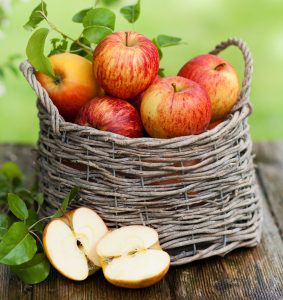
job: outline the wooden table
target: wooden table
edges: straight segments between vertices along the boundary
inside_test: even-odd
[[[254,150],[256,154],[257,174],[262,194],[264,213],[263,235],[261,244],[257,248],[236,250],[223,258],[217,257],[207,259],[179,267],[172,267],[166,277],[159,283],[147,289],[135,290],[129,290],[117,288],[107,283],[100,271],[83,282],[71,282],[53,270],[46,281],[35,286],[23,285],[4,265],[0,266],[0,300],[11,299],[77,299],[81,300],[86,299],[121,299],[125,300],[148,299],[207,299],[211,300],[216,299],[226,300],[255,299],[278,300],[283,299],[283,170],[283,141],[280,142],[262,142],[254,144]],[[33,174],[32,166],[33,156],[30,146],[10,145],[0,145],[0,164],[8,160],[13,160],[20,164],[26,175]]]

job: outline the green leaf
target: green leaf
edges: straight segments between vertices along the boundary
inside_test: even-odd
[[[159,68],[158,73],[159,76],[163,78],[164,77],[165,77],[164,69],[163,68]]]
[[[11,193],[9,193],[8,196],[8,203],[10,211],[15,215],[18,219],[25,220],[28,218],[28,211],[27,207],[25,203],[18,195]]]
[[[44,202],[44,197],[43,193],[37,193],[35,199],[35,201],[40,205],[38,206],[42,206]]]
[[[6,176],[11,180],[15,178],[19,178],[17,179],[21,180],[23,179],[23,175],[18,165],[15,163],[11,161],[10,161],[3,164],[0,170],[0,173],[5,175]]]
[[[18,265],[26,262],[32,259],[37,250],[36,240],[28,233],[28,229],[26,225],[22,222],[16,222],[9,228],[8,232],[4,235],[3,239],[0,244],[0,263],[10,265]]]
[[[7,176],[3,174],[0,173],[0,200],[5,200],[6,202],[7,194],[10,190],[11,186],[11,182]]]
[[[51,39],[51,41],[53,48],[49,54],[48,56],[50,56],[56,54],[65,53],[67,50],[68,45],[68,41],[66,39],[62,39],[54,38],[55,39]]]
[[[181,38],[177,37],[170,36],[166,35],[158,35],[156,39],[157,43],[159,46],[160,47],[166,47],[170,46],[179,45],[182,40]]]
[[[38,215],[33,209],[30,209],[28,210],[29,216],[26,221],[26,225],[29,227],[31,226],[39,220]],[[37,232],[41,232],[43,231],[43,227],[41,223],[37,223],[33,228],[32,230],[39,231]]]
[[[103,4],[106,5],[112,5],[119,2],[121,0],[102,0]]]
[[[50,270],[50,264],[46,257],[43,253],[37,253],[31,260],[23,264],[11,267],[12,271],[24,282],[27,284],[35,284],[39,283],[43,281],[48,277]]]
[[[97,44],[108,35],[112,34],[112,30],[110,28],[102,26],[98,26],[94,25],[96,26],[91,26],[84,29],[83,34],[84,36],[89,42]]]
[[[32,194],[30,190],[29,190],[24,187],[21,187],[14,189],[14,193],[18,195],[23,201],[32,205],[34,202],[33,194]]]
[[[11,219],[5,214],[4,213],[0,213],[0,240],[2,240],[3,236],[6,234],[11,223]]]
[[[106,27],[112,30],[113,31],[115,27],[115,21],[116,17],[114,13],[110,10],[106,8],[96,8],[88,11],[83,19],[83,26],[86,28],[92,26],[99,26]]]
[[[53,218],[58,218],[62,216],[65,213],[70,201],[75,197],[79,190],[79,188],[77,187],[73,187],[69,193],[67,194],[58,210],[52,217]]]
[[[5,76],[4,72],[4,68],[2,67],[0,67],[0,78],[4,78],[4,74]]]
[[[158,42],[156,38],[153,38],[152,41],[155,45],[157,48],[159,55],[160,61],[162,59],[163,55],[160,45],[159,46]]]
[[[80,11],[73,16],[72,21],[78,23],[82,23],[82,22],[88,11],[89,11],[93,8],[87,8],[89,9],[84,9]]]
[[[45,41],[48,34],[49,30],[45,28],[41,28],[37,30],[36,30],[31,37],[28,42],[28,44],[26,50],[26,54],[30,62],[36,70],[45,74],[51,77],[54,77],[55,75],[50,62],[48,58],[44,55],[44,51]]]
[[[40,14],[41,10],[47,17],[47,6],[45,2],[43,0],[32,12],[29,18],[29,20],[24,26],[25,29],[27,30],[31,30],[35,29],[40,22],[44,19],[41,13]]]
[[[140,0],[138,0],[136,4],[123,7],[120,10],[120,12],[129,23],[133,23],[136,22],[140,14]]]
[[[18,68],[11,63],[10,62],[7,66],[7,67],[14,75],[18,77],[19,76],[19,72]]]
[[[70,52],[81,56],[83,57],[87,57],[88,55],[88,54],[81,46],[74,42],[74,43],[71,44],[70,48]],[[89,42],[86,38],[82,37],[79,39],[79,43],[80,42],[85,45],[89,47],[90,47],[90,43]]]

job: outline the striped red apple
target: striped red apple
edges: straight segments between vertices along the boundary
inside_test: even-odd
[[[153,81],[158,73],[159,63],[159,57],[157,48],[149,39],[140,33],[132,32],[115,32],[104,39],[99,43],[94,52],[93,59],[93,67],[94,75],[97,80],[106,93],[119,98],[126,99],[133,98],[145,90]]]
[[[179,72],[178,75],[194,81],[201,85],[207,91],[212,103],[212,122],[225,119],[225,118],[230,112],[237,101],[239,96],[241,87],[239,78],[234,68],[224,59],[218,56],[210,54],[201,55],[191,60],[184,65]]]
[[[102,97],[98,97],[93,99],[86,104],[82,108],[78,114],[76,119],[76,123],[80,125],[93,127],[103,131],[107,131],[122,135],[127,137],[134,138],[142,137],[143,129],[139,113],[131,104],[124,100],[116,98],[109,96],[104,96]]]
[[[195,82],[179,76],[175,76],[171,77],[163,78],[149,87],[142,98],[141,107],[141,114],[143,125],[150,136],[156,138],[171,138],[175,137],[195,134],[199,134],[205,131],[211,119],[211,102],[206,92],[200,85]]]

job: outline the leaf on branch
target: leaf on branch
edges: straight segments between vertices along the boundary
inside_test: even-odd
[[[0,169],[0,173],[5,175],[8,179],[12,180],[16,178],[20,180],[24,179],[22,178],[24,177],[22,172],[17,164],[11,161],[7,161],[9,162],[4,163]]]
[[[159,76],[163,78],[164,77],[165,77],[164,69],[163,68],[159,68],[158,73]]]
[[[54,38],[55,39],[51,39],[51,43],[53,48],[49,54],[48,56],[50,56],[56,54],[65,53],[67,50],[68,45],[68,41],[66,39],[62,39]]]
[[[47,6],[45,2],[43,0],[32,12],[27,23],[24,26],[25,29],[30,31],[36,28],[37,26],[44,18],[41,13],[42,11],[47,17]]]
[[[86,39],[91,43],[93,43],[97,44],[108,35],[112,34],[113,31],[109,28],[108,27],[93,25],[95,26],[91,26],[84,29],[83,34]]]
[[[165,35],[158,35],[156,39],[157,42],[160,47],[166,47],[178,45],[181,43],[182,39],[178,37],[176,37]]]
[[[156,38],[153,38],[152,41],[155,45],[157,48],[159,55],[159,59],[161,60],[163,56],[163,55],[160,45],[159,46],[158,42]]]
[[[116,17],[114,13],[110,10],[105,8],[96,8],[88,11],[83,19],[83,24],[84,28],[83,33],[82,33],[85,39],[90,43],[98,44],[101,40],[112,33],[115,27],[115,21]]]
[[[119,2],[121,0],[102,0],[103,4],[106,5],[112,5]]]
[[[10,227],[8,231],[4,236],[0,244],[0,263],[10,265],[18,265],[26,262],[32,259],[37,250],[36,240],[29,234],[27,226],[22,222],[16,222]]]
[[[135,23],[139,17],[140,13],[140,0],[138,0],[136,4],[123,7],[120,10],[120,12],[126,20],[130,23]]]
[[[34,224],[39,220],[37,213],[32,209],[29,209],[28,211],[29,215],[26,221],[26,225],[29,227],[30,227]],[[43,231],[43,227],[42,223],[38,222],[40,223],[38,223],[34,226],[32,230],[36,231],[41,232]]]
[[[28,217],[29,216],[27,207],[25,203],[20,197],[15,194],[11,193],[9,193],[8,196],[8,205],[10,210],[18,219],[22,220],[26,220]]]
[[[46,257],[43,253],[37,253],[31,260],[23,264],[16,266],[12,266],[11,268],[14,273],[24,282],[27,284],[35,284],[39,283],[43,281],[48,277],[50,270],[50,264]]]
[[[73,16],[72,21],[76,23],[82,23],[84,18],[88,12],[89,11],[93,9],[91,8],[87,8],[89,9],[84,9],[80,11]]]
[[[0,242],[5,234],[6,234],[11,223],[11,219],[5,214],[4,213],[0,213]]]
[[[10,191],[11,186],[11,182],[8,178],[8,177],[3,174],[0,173],[0,201],[6,201],[8,192]]]
[[[73,42],[70,47],[70,52],[81,56],[87,58],[89,55],[89,53],[81,46],[78,44],[79,43]],[[92,46],[90,44],[90,43],[86,38],[82,37],[78,40],[81,44],[82,44],[88,47]]]
[[[48,34],[49,30],[45,28],[40,28],[33,33],[28,42],[28,44],[26,50],[26,54],[30,62],[36,70],[45,74],[51,77],[54,77],[55,75],[50,62],[48,58],[44,55],[44,49],[46,38]]]
[[[88,11],[83,19],[83,24],[84,28],[96,25],[97,26],[107,27],[113,31],[115,27],[115,21],[116,17],[114,13],[110,10],[106,8],[96,8]]]
[[[63,201],[58,210],[52,217],[53,218],[58,218],[62,216],[65,213],[70,201],[75,197],[79,190],[79,188],[77,187],[73,187],[69,193],[66,196]]]
[[[35,197],[35,201],[37,202],[39,206],[42,206],[44,202],[44,197],[43,193],[37,193]]]

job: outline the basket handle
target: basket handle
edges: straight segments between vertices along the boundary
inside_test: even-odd
[[[249,100],[250,89],[251,85],[253,68],[253,61],[252,56],[250,50],[247,45],[243,40],[236,38],[233,37],[217,45],[209,54],[213,54],[217,55],[218,54],[225,49],[230,46],[233,45],[239,48],[242,52],[245,64],[244,75],[244,79],[243,79],[241,92],[237,102],[233,109],[233,112],[237,110],[247,104],[248,104],[250,108],[250,112],[252,112],[252,108],[250,103]]]
[[[60,115],[56,106],[54,105],[47,92],[40,84],[37,80],[34,73],[34,69],[31,64],[27,61],[25,61],[20,64],[20,69],[26,79],[35,92],[39,99],[41,103],[47,111],[49,114],[51,118],[51,127],[55,135],[59,136],[60,134],[60,124],[63,120],[63,119]]]

